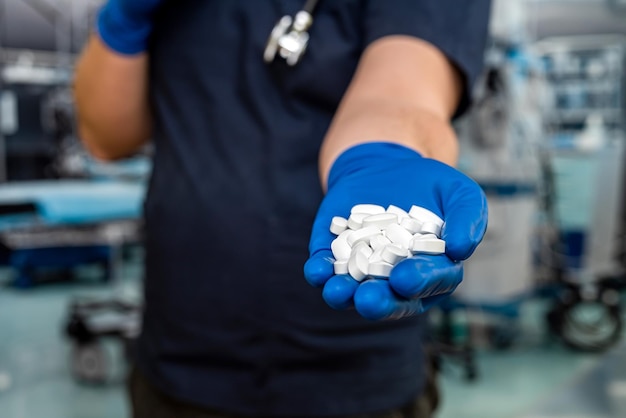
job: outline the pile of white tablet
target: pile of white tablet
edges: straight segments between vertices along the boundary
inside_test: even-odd
[[[378,278],[388,278],[393,267],[402,260],[416,254],[441,254],[445,252],[445,242],[439,238],[444,221],[430,210],[413,205],[408,212],[396,206],[391,205],[386,209],[382,206],[370,204],[358,204],[353,207],[348,219],[339,216],[333,217],[329,230],[338,237],[333,240],[331,247],[335,259],[334,266],[334,274],[348,274],[358,281],[371,277]]]

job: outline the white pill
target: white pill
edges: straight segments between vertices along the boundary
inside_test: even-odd
[[[336,235],[340,234],[348,228],[348,220],[344,218],[339,216],[336,216],[332,218],[330,228],[330,232]]]
[[[396,244],[392,244],[385,247],[384,248],[381,254],[381,257],[383,261],[394,265],[405,258],[409,256],[407,249],[400,246]]]
[[[413,239],[437,239],[440,238],[436,235],[432,234],[427,234],[417,233],[413,235]]]
[[[385,246],[381,246],[373,251],[372,255],[369,256],[369,260],[370,264],[376,262],[382,262],[382,253],[384,250]]]
[[[391,241],[387,238],[381,233],[381,234],[373,236],[370,239],[369,244],[372,249],[376,251],[379,248],[381,248],[387,245],[391,244]]]
[[[350,229],[347,229],[340,234],[334,239],[342,239],[348,242],[348,238],[354,231]]]
[[[348,229],[339,234],[338,238],[341,238],[347,240],[348,236],[349,236],[355,231]]]
[[[409,217],[402,219],[399,224],[401,226],[412,234],[416,234],[416,233],[420,232],[422,226],[421,222],[413,218]]]
[[[435,235],[439,238],[441,231],[441,226],[436,223],[430,222],[424,222],[421,227],[419,231],[422,234],[431,234]]]
[[[386,210],[387,213],[395,213],[400,221],[404,218],[405,218],[409,217],[409,213],[399,207],[398,207],[394,205],[389,205]]]
[[[393,243],[398,244],[404,248],[409,248],[409,244],[412,238],[412,234],[398,224],[391,224],[385,228],[384,232],[386,237]]]
[[[440,227],[442,227],[444,222],[440,217],[431,211],[425,208],[413,205],[409,211],[409,215],[413,218],[423,223],[428,222],[436,223]]]
[[[432,255],[441,254],[445,253],[445,241],[438,239],[416,239],[411,242],[410,250],[414,254],[428,254]]]
[[[362,252],[364,254],[369,258],[373,253],[373,251],[366,242],[362,241],[359,241],[352,249],[351,255],[356,251]]]
[[[350,257],[352,249],[350,245],[347,242],[346,236],[343,233],[331,242],[331,250],[336,261],[337,260],[346,260]]]
[[[348,268],[348,260],[339,260],[334,262],[333,267],[334,265],[334,273],[337,275],[344,275],[349,273]]]
[[[394,265],[384,262],[370,262],[368,269],[368,274],[371,276],[381,278],[388,278]]]
[[[398,224],[398,218],[396,214],[388,213],[381,213],[379,214],[371,215],[363,219],[362,225],[364,228],[371,226],[381,229],[385,228],[387,225],[394,224]]]
[[[352,213],[349,218],[348,221],[348,227],[353,230],[357,230],[361,228],[362,226],[363,219],[371,215],[367,213]]]
[[[381,206],[372,204],[360,204],[353,206],[351,210],[351,214],[358,213],[366,213],[371,215],[373,214],[384,213],[385,209]]]
[[[360,242],[364,242],[368,244],[370,239],[374,236],[379,235],[383,235],[380,229],[373,226],[368,226],[370,227],[365,227],[361,229],[355,230],[348,236],[347,241],[349,245],[353,246]]]
[[[360,282],[367,276],[368,272],[368,267],[369,263],[368,258],[363,252],[359,251],[355,251],[351,256],[348,262],[348,270],[350,275],[356,280]]]

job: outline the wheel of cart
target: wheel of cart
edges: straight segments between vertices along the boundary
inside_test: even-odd
[[[602,280],[584,287],[573,285],[565,285],[556,292],[553,305],[546,315],[547,324],[551,332],[564,344],[574,350],[585,352],[603,352],[612,347],[621,340],[623,325],[619,292],[624,285],[611,278]]]
[[[112,373],[112,365],[107,351],[102,343],[106,339],[116,339],[122,344],[126,360],[130,362],[132,346],[140,330],[141,306],[138,304],[114,299],[104,300],[76,300],[71,304],[69,316],[65,329],[65,334],[72,342],[72,346],[70,363],[73,377],[79,382],[96,384],[105,383],[110,380]]]
[[[624,222],[620,218],[620,200],[624,199],[621,186],[623,179],[623,145],[613,143],[593,151],[582,151],[574,149],[562,149],[547,150],[544,154],[543,170],[550,193],[546,196],[544,209],[553,232],[543,249],[543,259],[548,261],[548,273],[553,280],[541,292],[551,303],[545,318],[548,330],[566,346],[576,351],[591,352],[604,352],[620,341],[623,325],[620,303],[620,292],[626,285],[624,270],[624,257],[619,254],[619,247],[624,245],[623,238]]]
[[[624,66],[626,54],[626,44],[622,36],[607,35],[577,36],[546,38],[533,45],[533,49],[543,62],[556,100],[544,116],[547,135],[541,154],[541,171],[547,192],[544,197],[544,213],[553,232],[550,244],[543,247],[543,254],[550,261],[548,272],[552,274],[553,282],[547,294],[552,304],[546,316],[547,325],[553,334],[568,347],[577,350],[596,352],[607,350],[619,341],[623,329],[619,303],[619,293],[626,283],[623,272],[626,267],[626,239],[626,198],[624,186],[626,179],[624,137],[626,98],[622,93],[625,87]],[[564,72],[564,64],[579,61],[578,67]]]
[[[72,351],[71,357],[72,373],[73,377],[78,381],[86,383],[105,383],[108,379],[109,374],[108,369],[106,353],[99,344],[93,342],[91,343],[82,343],[74,345]]]

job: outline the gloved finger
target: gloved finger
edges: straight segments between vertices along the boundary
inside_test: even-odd
[[[331,249],[331,243],[337,236],[330,232],[330,228],[332,216],[324,215],[326,211],[321,207],[312,226],[311,234],[309,242],[309,254],[312,256],[318,252]]]
[[[449,293],[443,294],[442,294],[430,297],[423,298],[422,301],[423,310],[426,311],[432,308],[440,303],[449,297],[452,292]]]
[[[424,298],[452,292],[461,283],[463,272],[462,263],[453,261],[445,255],[417,255],[402,261],[395,266],[392,270],[389,278],[389,282],[392,289],[401,296],[408,299],[419,298]]]
[[[359,286],[359,282],[358,282],[348,275],[336,275],[329,279],[324,286],[322,295],[327,304],[332,308],[340,310],[349,308],[353,306],[353,297],[355,292]]]
[[[317,287],[323,286],[334,274],[334,259],[330,250],[323,250],[315,253],[305,262],[304,269],[304,274],[305,278],[312,286]]]
[[[409,316],[417,315],[424,312],[423,304],[421,299],[405,299],[395,294],[387,280],[375,279],[370,279],[360,284],[357,289],[354,295],[354,306],[358,313],[365,318],[370,320],[397,319]]]
[[[444,209],[445,215],[445,224],[442,233],[442,238],[446,243],[446,253],[452,260],[459,261],[467,259],[474,251],[483,238],[487,227],[488,209],[486,197],[478,185],[474,187],[469,188],[457,193],[452,199],[448,201]]]

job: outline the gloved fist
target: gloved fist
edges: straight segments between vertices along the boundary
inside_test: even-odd
[[[478,184],[454,168],[435,160],[421,157],[417,152],[398,144],[377,142],[358,145],[345,151],[333,164],[329,176],[327,193],[319,208],[313,227],[309,245],[310,257],[305,264],[304,271],[307,281],[314,286],[323,286],[323,297],[330,306],[338,310],[354,306],[363,317],[370,319],[398,318],[420,314],[451,294],[462,280],[462,261],[469,257],[483,238],[487,225],[487,199]],[[415,255],[402,261],[392,269],[389,279],[369,279],[359,283],[348,275],[334,275],[331,243],[335,237],[329,230],[332,218],[337,215],[347,218],[353,206],[362,202],[386,207],[394,205],[406,210],[415,205],[426,208],[445,220],[441,238],[446,242],[446,255]]]
[[[147,44],[147,40],[152,30],[152,15],[162,0],[108,0],[99,11],[97,18],[97,29],[100,37],[107,46],[113,50],[121,54],[131,55],[145,51]]]

